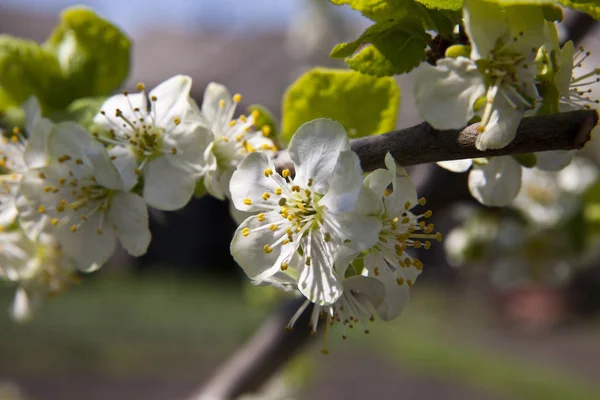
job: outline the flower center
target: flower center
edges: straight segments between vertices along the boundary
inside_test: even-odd
[[[37,176],[44,181],[43,191],[47,194],[45,198],[46,202],[37,207],[40,214],[49,213],[51,225],[56,226],[60,222],[70,223],[70,231],[75,232],[91,217],[99,213],[100,219],[96,232],[101,235],[106,212],[109,210],[113,192],[99,184],[80,159],[75,159],[75,164],[80,168],[74,170],[68,169],[61,169],[61,173],[56,176],[49,177],[42,171]],[[63,164],[73,159],[65,154],[58,159],[59,163]]]

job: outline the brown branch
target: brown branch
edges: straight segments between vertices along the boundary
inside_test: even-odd
[[[274,314],[269,317],[261,326],[254,336],[223,365],[219,368],[201,391],[193,395],[189,400],[216,400],[233,399],[243,394],[257,390],[284,365],[298,351],[311,339],[309,323],[311,306],[306,310],[295,323],[293,330],[289,331],[283,329],[305,300],[303,298],[288,301]]]
[[[370,171],[383,167],[384,156],[389,150],[399,164],[405,166],[449,160],[497,156],[555,150],[570,150],[582,148],[590,138],[591,131],[598,122],[598,113],[594,110],[580,110],[571,112],[524,118],[520,124],[515,139],[507,146],[501,149],[481,151],[474,146],[478,135],[477,128],[479,124],[473,124],[461,130],[437,131],[425,122],[413,127],[384,134],[352,140],[351,147],[359,156],[364,171]],[[276,158],[275,163],[278,169],[293,169],[293,165],[286,151],[281,151]]]

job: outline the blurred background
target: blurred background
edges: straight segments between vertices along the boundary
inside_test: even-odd
[[[543,178],[563,182],[581,182],[576,190],[554,186],[543,188],[525,184],[521,204],[505,210],[483,209],[474,203],[467,191],[466,174],[453,174],[431,164],[410,169],[411,175],[436,216],[436,228],[446,236],[445,243],[419,256],[426,266],[404,315],[390,324],[375,323],[368,336],[357,330],[344,342],[333,328],[329,336],[329,355],[323,355],[319,338],[253,398],[286,399],[360,399],[368,396],[375,399],[600,399],[600,321],[595,316],[600,307],[600,276],[597,225],[589,215],[600,202],[600,190],[595,183],[600,152],[594,142],[586,147],[584,162],[568,173]],[[122,254],[58,298],[50,299],[31,322],[21,326],[9,320],[7,312],[0,312],[0,400],[185,399],[210,376],[216,367],[239,347],[281,301],[276,292],[250,286],[229,255],[229,241],[235,228],[226,203],[208,197],[193,200],[184,210],[172,213],[152,213],[153,240],[146,256],[133,260]],[[329,5],[325,0],[170,0],[91,0],[77,3],[64,0],[0,0],[0,32],[43,42],[65,7],[84,3],[121,28],[133,39],[133,66],[127,87],[143,82],[150,88],[178,72],[193,77],[193,96],[200,102],[205,86],[212,80],[244,95],[244,101],[263,104],[279,118],[283,91],[303,72],[315,65],[344,67],[343,62],[326,57],[334,44],[355,39],[370,23],[353,10]],[[406,128],[421,121],[412,102],[412,74],[397,78],[403,95],[397,126]],[[582,42],[589,50],[600,49],[600,31],[594,28]],[[0,308],[8,309],[13,289],[0,286]],[[594,53],[585,62],[590,69],[600,64]]]

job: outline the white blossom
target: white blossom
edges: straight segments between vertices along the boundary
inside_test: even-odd
[[[544,42],[544,20],[540,7],[516,6],[502,7],[479,0],[466,0],[464,7],[464,21],[471,46],[470,58],[462,57],[440,59],[435,67],[425,65],[417,78],[415,97],[422,117],[436,129],[458,129],[464,127],[475,114],[480,115],[481,119],[476,145],[479,150],[502,148],[512,141],[525,111],[534,108],[538,95],[535,83],[536,67],[534,61],[537,50]]]
[[[24,174],[17,203],[21,226],[31,240],[35,240],[42,233],[50,229],[67,256],[74,259],[80,269],[88,271],[100,267],[113,253],[117,238],[130,255],[139,256],[145,252],[150,240],[146,205],[138,194],[125,192],[125,185],[117,169],[112,163],[103,145],[95,140],[79,125],[68,122],[56,125],[48,138],[49,165],[41,168],[31,169]]]
[[[237,106],[242,98],[240,94],[231,95],[225,86],[212,82],[206,88],[200,112],[202,124],[210,130],[212,136],[204,154],[204,163],[206,167],[198,173],[208,193],[217,198],[222,199],[229,197],[229,182],[233,173],[239,164],[247,155],[256,151],[265,152],[270,155],[273,151],[277,150],[272,140],[267,137],[270,132],[269,127],[264,127],[260,130],[254,130],[255,117],[254,113],[247,117],[243,115],[236,119],[233,118]]]
[[[378,217],[382,210],[381,201],[362,187],[362,173],[357,156],[350,150],[348,137],[341,124],[325,119],[319,119],[302,125],[293,137],[288,150],[295,167],[295,176],[288,170],[284,170],[281,176],[277,174],[274,165],[265,154],[253,153],[244,159],[232,176],[230,186],[233,203],[238,210],[259,213],[246,219],[238,228],[231,244],[231,254],[252,280],[260,282],[282,271],[292,269],[297,272],[298,290],[311,301],[322,306],[334,304],[344,292],[342,281],[345,271],[335,266],[338,248],[349,240],[357,250],[371,248],[376,242],[381,223]]]
[[[94,121],[108,131],[108,135],[96,135],[97,140],[113,147],[108,151],[123,178],[124,190],[128,191],[138,183],[138,177],[143,177],[143,198],[150,206],[162,210],[175,210],[181,208],[190,200],[195,188],[197,172],[206,168],[203,156],[211,139],[210,133],[198,120],[199,109],[190,95],[192,81],[190,77],[177,75],[160,84],[149,93],[150,108],[143,84],[138,85],[139,93],[131,94],[127,92],[111,97],[104,103]]]
[[[31,240],[19,230],[8,232],[0,232],[0,242],[2,246],[0,253],[0,278],[18,284],[11,310],[12,317],[18,321],[27,321],[45,297],[56,295],[60,293],[76,280],[75,271],[75,264],[65,256],[58,244],[54,242],[50,236],[42,235],[35,240]]]

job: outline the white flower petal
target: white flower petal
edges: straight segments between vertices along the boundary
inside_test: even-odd
[[[296,182],[300,182],[301,186],[305,186],[309,179],[313,178],[313,188],[317,193],[326,193],[329,181],[334,170],[340,153],[350,149],[348,136],[342,125],[329,119],[321,118],[302,124],[292,138],[288,150],[291,158],[296,166]]]
[[[15,293],[15,296],[11,305],[10,314],[13,319],[18,322],[25,322],[31,319],[33,311],[33,305],[30,297],[27,292],[24,288],[18,287]]]
[[[89,218],[74,233],[66,226],[56,227],[57,237],[65,254],[70,258],[74,260],[77,266],[81,271],[90,272],[98,269],[111,257],[115,249],[116,243],[116,239],[112,229],[105,229],[101,235],[97,233],[98,226],[101,226],[101,215],[99,213]]]
[[[264,208],[255,204],[262,201],[261,197],[265,192],[272,193],[276,186],[275,182],[272,179],[265,177],[265,170],[269,169],[275,174],[275,167],[265,154],[261,153],[251,153],[243,160],[231,178],[229,186],[233,203],[238,210],[245,211],[258,211]],[[249,204],[244,203],[245,199],[249,199],[253,202]]]
[[[348,293],[351,291],[361,297],[364,296],[372,306],[377,309],[383,302],[386,296],[386,292],[384,284],[377,279],[358,275],[360,276],[353,276],[348,278],[343,281],[344,292]]]
[[[471,159],[462,159],[458,160],[444,161],[437,162],[437,165],[452,172],[460,173],[465,172],[470,169],[473,163]]]
[[[176,75],[163,82],[154,88],[149,94],[150,98],[156,97],[157,98],[152,107],[155,114],[155,124],[158,126],[168,126],[173,122],[174,118],[184,119],[192,110],[190,103],[190,92],[192,83],[192,79],[188,76],[182,75]]]
[[[143,171],[144,183],[143,197],[149,205],[160,210],[169,211],[180,209],[186,205],[192,197],[195,185],[195,180],[192,174],[184,170],[170,160],[169,156],[165,155],[149,161]]]
[[[50,120],[41,117],[41,111],[39,103],[33,95],[25,102],[23,106],[26,116],[25,126],[28,137],[28,142],[23,155],[25,163],[29,168],[38,168],[46,165],[48,161],[47,151],[47,139],[54,125]]]
[[[417,192],[416,188],[405,169],[398,165],[390,153],[387,153],[385,160],[386,168],[394,175],[394,179],[392,183],[392,193],[385,197],[384,200],[385,207],[389,215],[400,215],[405,209],[406,202],[413,206],[415,206],[418,202]]]
[[[502,8],[496,4],[491,3],[479,0],[465,0],[463,10],[464,24],[471,43],[471,59],[476,60],[487,57],[496,46],[498,38],[506,36],[509,32],[509,26]]]
[[[261,222],[254,216],[248,218],[237,228],[230,246],[231,253],[236,262],[240,265],[249,278],[253,280],[261,281],[271,276],[280,270],[281,262],[285,257],[289,257],[295,248],[292,244],[272,247],[272,251],[268,253],[264,251],[264,245],[273,245],[278,238],[283,234],[279,231],[274,232],[267,228],[271,223],[279,222],[281,218],[276,214],[266,213],[265,220]],[[245,228],[253,230],[263,226],[266,228],[252,232],[248,235],[244,237],[243,233]]]
[[[391,272],[387,267],[379,267],[379,275],[370,279],[377,279],[384,287],[384,296],[382,300],[379,304],[373,304],[380,318],[385,321],[389,321],[397,317],[401,313],[409,298],[409,286],[404,282],[401,286],[397,282],[397,276]],[[369,253],[365,258],[365,265],[371,271],[378,266],[385,265],[386,262],[379,252]]]
[[[566,167],[570,163],[573,158],[575,151],[568,151],[559,150],[553,151],[539,152],[535,153],[537,161],[535,167],[541,170],[548,171],[559,171]]]
[[[421,117],[436,129],[459,129],[465,126],[475,114],[473,106],[476,100],[484,95],[486,90],[484,78],[473,61],[464,57],[445,58],[438,61],[436,68],[425,63],[417,76],[414,91],[416,101]]]
[[[0,227],[4,227],[12,223],[16,218],[18,214],[18,211],[16,207],[15,200],[16,193],[12,193],[8,195],[0,194]]]
[[[524,113],[522,110],[514,108],[501,93],[498,93],[494,100],[492,113],[490,119],[483,132],[477,137],[476,146],[479,150],[498,149],[506,146],[514,139],[518,127]]]
[[[121,190],[123,187],[123,183],[117,170],[112,163],[108,154],[104,146],[93,138],[80,126],[74,123],[67,122],[56,125],[48,140],[48,151],[51,157],[55,159],[67,154],[72,158],[70,162],[74,169],[83,170],[87,167],[83,176],[94,176],[98,183],[103,186],[110,189]],[[80,166],[75,164],[75,160],[80,160],[84,164]]]
[[[323,198],[320,200],[319,204],[327,207],[332,212],[350,212],[355,208],[362,185],[362,172],[359,157],[353,152],[349,150],[340,153],[332,175],[329,179],[329,187]]]
[[[146,205],[142,197],[133,193],[118,193],[112,198],[111,207],[107,215],[107,219],[114,227],[114,231],[121,244],[129,254],[136,257],[145,254],[151,239],[151,234],[148,225],[148,214]]]
[[[310,266],[305,263],[300,263],[297,267],[299,275],[298,282],[298,288],[303,295],[313,302],[319,305],[330,305],[339,299],[343,292],[343,286],[335,274],[334,269],[334,261],[330,242],[325,242],[321,230],[313,231],[309,238],[303,239],[303,243],[308,243],[303,248],[305,252],[305,256],[311,256]]]
[[[126,96],[123,94],[119,94],[112,96],[104,102],[99,113],[94,118],[93,122],[101,126],[107,130],[114,129],[118,132],[118,128],[122,127],[125,122],[123,118],[117,116],[117,109],[121,112],[123,117],[130,121],[136,121],[139,117],[139,113],[134,111],[135,107],[145,114],[147,111],[147,101],[146,94],[142,92],[140,93],[133,93]]]
[[[554,77],[554,81],[560,96],[569,97],[570,88],[573,69],[573,58],[575,51],[575,47],[573,41],[568,41],[562,48],[560,56],[558,69]]]
[[[203,100],[201,107],[201,115],[208,121],[214,121],[218,115],[220,106],[219,105],[220,101],[225,102],[225,108],[230,108],[232,101],[232,97],[226,86],[214,82],[210,82],[205,89]]]
[[[108,152],[109,157],[113,158],[112,162],[118,171],[123,183],[123,191],[129,191],[137,184],[139,177],[135,171],[138,167],[138,163],[135,156],[132,152],[130,148],[122,146],[113,146]]]
[[[521,183],[521,167],[519,163],[509,156],[491,158],[487,164],[483,165],[475,164],[471,170],[469,175],[468,182],[469,189],[473,197],[483,204],[490,206],[506,206],[516,197],[519,191]]]
[[[368,174],[364,179],[363,184],[370,189],[375,193],[383,196],[385,191],[391,183],[394,177],[387,169],[382,169],[380,168]]]

